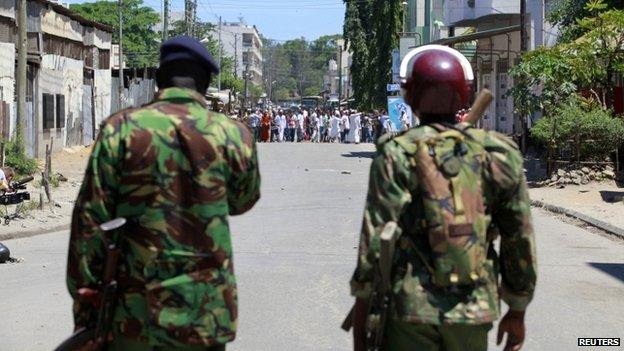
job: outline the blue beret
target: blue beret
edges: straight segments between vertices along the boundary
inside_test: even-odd
[[[195,62],[203,66],[209,73],[218,74],[219,72],[219,68],[214,59],[207,49],[196,39],[186,36],[179,36],[168,40],[162,44],[160,51],[160,64],[161,66],[169,62],[180,60],[187,60]]]

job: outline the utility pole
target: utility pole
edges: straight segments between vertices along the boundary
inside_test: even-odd
[[[118,0],[119,20],[119,108],[122,109],[123,107],[122,102],[123,104],[124,82],[124,74],[123,69],[124,71],[123,52],[123,43],[122,45],[123,37],[123,0]]]
[[[244,88],[245,93],[244,98],[244,107],[247,107],[248,103],[249,95],[249,69],[250,63],[248,59],[246,66],[244,74],[245,81]]]
[[[527,4],[526,0],[520,0],[520,10],[521,42],[521,46],[520,51],[523,53],[527,51],[528,51],[528,40],[527,42],[528,37],[526,29]]]
[[[191,34],[192,37],[196,37],[196,33],[197,7],[197,0],[191,0],[192,11],[191,13],[192,17]]]
[[[185,17],[186,35],[191,37],[195,37],[196,14],[196,0],[185,0]]]
[[[18,37],[18,59],[16,83],[18,91],[17,94],[17,106],[16,129],[16,139],[19,141],[23,133],[23,123],[26,116],[27,70],[27,0],[18,0]]]
[[[234,75],[237,79],[238,77],[238,37],[237,33],[234,33]]]
[[[339,75],[339,105],[342,98],[343,88],[343,77],[342,58],[343,46],[341,45],[338,47],[339,51],[338,55],[339,59],[338,61]]]
[[[163,25],[163,42],[167,41],[168,40],[169,20],[169,0],[164,0],[164,4]]]
[[[191,17],[190,4],[190,0],[184,0],[185,17],[184,22],[185,20],[185,26],[186,34],[187,36],[191,36]]]
[[[221,72],[222,52],[222,18],[223,17],[219,16],[219,33],[218,46],[219,44],[218,51],[218,61],[219,73],[217,78],[218,80],[217,84],[218,86],[218,90],[221,91]]]
[[[521,55],[528,51],[528,37],[526,29],[527,4],[526,0],[520,0],[520,23],[521,29],[520,36],[521,34],[520,46]],[[522,130],[521,143],[521,148],[522,152],[526,152],[527,150],[528,124],[527,121],[528,116],[520,116],[521,126]]]

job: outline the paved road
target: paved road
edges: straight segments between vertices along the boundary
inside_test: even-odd
[[[234,237],[236,270],[239,282],[240,312],[239,336],[229,349],[243,351],[289,351],[350,350],[350,338],[338,328],[351,303],[347,283],[355,263],[355,250],[366,186],[371,146],[289,144],[281,145],[259,145],[263,178],[263,197],[253,212],[231,220]],[[574,350],[578,337],[624,337],[624,301],[624,243],[612,240],[562,222],[542,212],[535,212],[540,272],[537,296],[528,314],[528,338],[525,350]],[[0,265],[0,351],[49,350],[71,331],[70,301],[63,284],[68,233],[61,232],[7,242],[16,257],[24,257],[24,263]]]

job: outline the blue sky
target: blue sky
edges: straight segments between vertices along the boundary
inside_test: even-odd
[[[240,16],[249,24],[255,24],[264,36],[272,39],[283,40],[304,37],[310,40],[315,39],[322,35],[331,34],[341,34],[344,17],[344,4],[342,0],[197,0],[198,6],[198,15],[202,21],[216,22],[216,16],[222,16],[224,21],[237,21]],[[184,0],[170,0],[170,11],[179,12],[183,11],[184,5]],[[162,10],[162,0],[145,0],[143,1],[160,13]]]

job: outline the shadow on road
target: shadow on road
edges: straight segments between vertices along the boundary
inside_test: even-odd
[[[355,151],[340,155],[343,157],[356,158],[372,158],[376,155],[376,151]]]
[[[624,282],[624,263],[601,263],[589,262],[588,264],[594,268],[602,271],[623,282]]]

